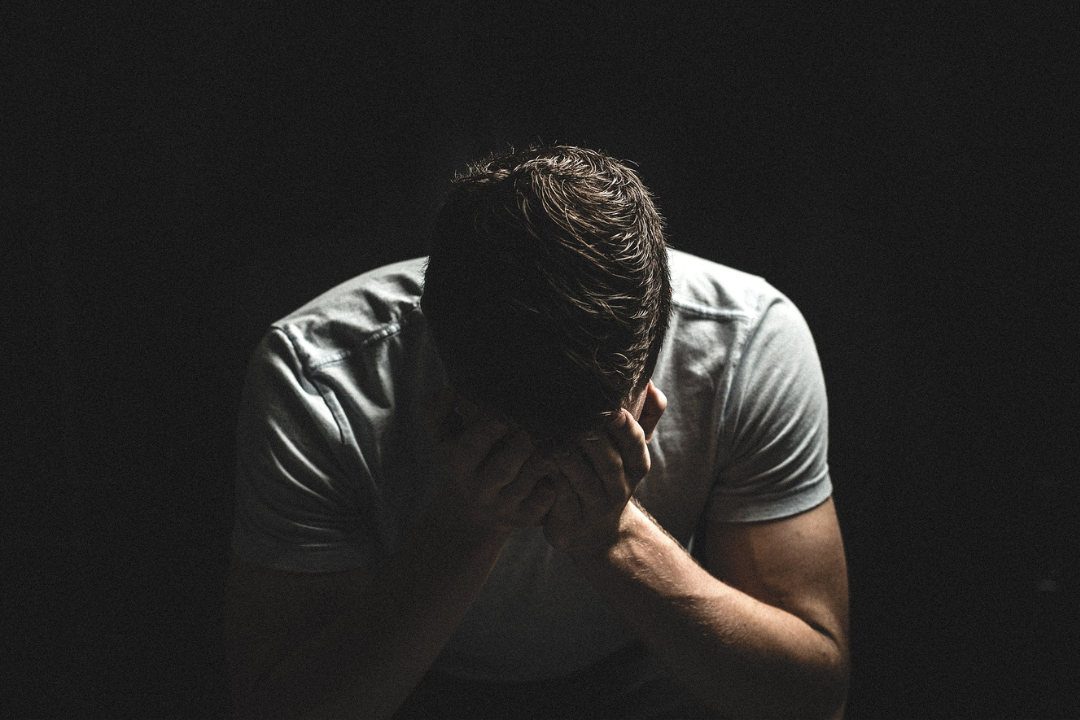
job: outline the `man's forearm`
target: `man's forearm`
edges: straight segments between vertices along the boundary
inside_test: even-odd
[[[254,688],[267,711],[286,716],[309,717],[390,717],[427,671],[477,596],[508,537],[508,532],[464,527],[443,521],[429,513],[410,534],[385,567],[332,622],[276,663]]]
[[[425,430],[433,444],[434,455],[446,473],[447,483],[385,567],[363,589],[345,584],[335,588],[335,598],[345,601],[333,617],[283,651],[280,644],[268,671],[258,672],[250,698],[276,692],[278,697],[270,703],[260,703],[280,715],[307,717],[388,717],[399,707],[447,643],[479,593],[513,529],[538,525],[554,501],[554,490],[539,481],[555,467],[549,459],[539,456],[528,433],[448,392],[442,392],[424,404]],[[248,667],[257,667],[256,653],[248,652]]]
[[[760,601],[714,578],[641,509],[631,502],[620,525],[619,541],[604,550],[574,551],[575,561],[592,583],[604,595],[653,650],[702,700],[733,717],[829,717],[839,714],[846,689],[846,657],[837,640],[794,615]]]

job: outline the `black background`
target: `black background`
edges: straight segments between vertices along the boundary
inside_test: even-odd
[[[277,2],[147,4],[68,10],[3,5],[0,146],[4,314],[6,482],[0,715],[52,717],[212,717],[228,709],[218,635],[231,518],[234,415],[247,356],[269,323],[336,283],[377,265],[424,254],[424,235],[452,173],[480,153],[536,140],[587,145],[633,161],[659,199],[674,246],[766,277],[799,304],[815,334],[830,390],[831,466],[851,570],[854,674],[848,717],[1071,717],[1078,711],[1076,351],[1077,2],[861,2],[842,5],[743,1],[697,5],[541,3],[531,9],[389,2],[300,7]]]

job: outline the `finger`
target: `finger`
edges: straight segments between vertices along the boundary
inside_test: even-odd
[[[596,440],[585,440],[580,443],[581,449],[599,480],[602,488],[608,497],[624,497],[628,483],[625,474],[623,460],[618,448],[614,445],[612,440],[606,433]]]
[[[496,444],[481,465],[479,471],[483,479],[485,487],[497,490],[501,490],[507,485],[514,481],[522,467],[528,460],[535,450],[535,446],[528,434],[522,430],[505,435],[502,443]]]
[[[528,525],[537,525],[541,523],[552,507],[557,497],[555,481],[551,476],[545,476],[538,479],[529,495],[519,502],[521,511]]]
[[[557,471],[557,466],[549,454],[537,451],[532,453],[518,471],[516,477],[502,489],[502,493],[508,500],[520,500],[529,496],[540,481],[547,476]]]
[[[454,462],[457,466],[471,472],[477,469],[492,450],[493,446],[509,433],[509,428],[501,422],[487,419],[481,419],[464,429],[458,437],[450,443],[451,447],[450,452]]]
[[[588,460],[583,450],[579,448],[556,460],[562,474],[566,476],[571,489],[577,496],[583,506],[602,503],[606,497],[607,491],[592,465]]]
[[[646,391],[646,396],[638,422],[645,433],[646,442],[650,442],[657,426],[668,405],[667,396],[649,381]]]
[[[614,443],[621,457],[625,475],[633,486],[649,472],[651,461],[644,432],[642,428],[629,412],[623,409],[617,417],[606,426],[607,433]]]
[[[574,517],[580,520],[583,516],[582,506],[578,496],[574,490],[568,477],[561,471],[552,477],[555,495],[550,512],[555,513],[564,518]]]

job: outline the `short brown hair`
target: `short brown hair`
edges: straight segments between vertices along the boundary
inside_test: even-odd
[[[648,191],[633,170],[600,152],[570,146],[553,146],[488,157],[457,177],[434,226],[425,279],[423,308],[451,384],[468,397],[515,420],[538,440],[572,441],[613,415],[651,376],[667,326],[671,291],[663,222]]]

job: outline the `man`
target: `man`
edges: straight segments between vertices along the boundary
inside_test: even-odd
[[[257,717],[835,717],[841,715],[848,681],[846,567],[826,463],[827,409],[821,370],[809,331],[793,304],[762,280],[667,248],[651,197],[632,170],[602,154],[573,147],[548,147],[487,159],[457,179],[434,228],[430,258],[383,267],[331,290],[273,326],[252,358],[238,428],[237,518],[228,612],[235,692],[239,711]]]

